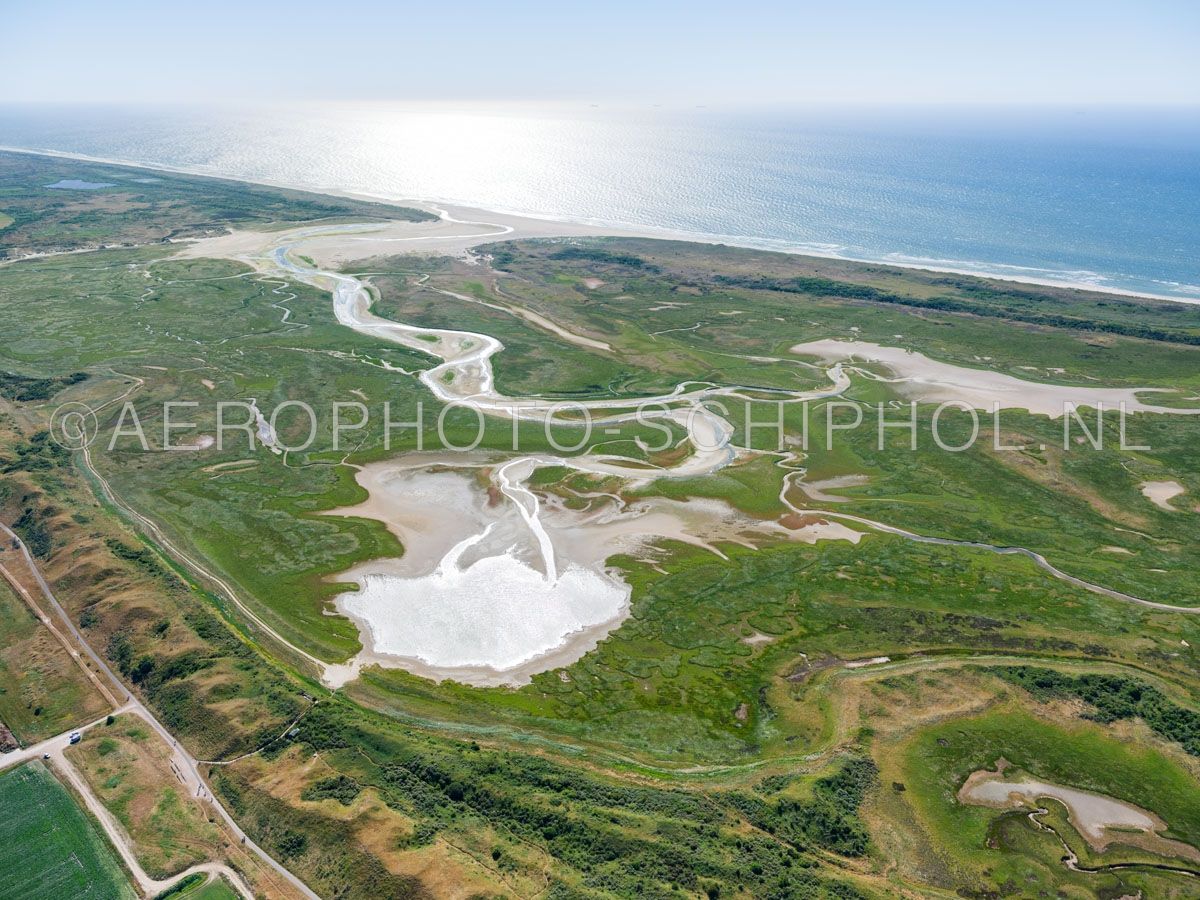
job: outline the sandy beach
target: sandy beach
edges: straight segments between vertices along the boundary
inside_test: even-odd
[[[435,221],[412,222],[399,220],[368,224],[357,231],[313,236],[304,238],[304,253],[323,268],[340,268],[357,261],[400,254],[447,255],[457,256],[483,244],[504,240],[603,236],[654,237],[652,230],[618,229],[580,223],[562,222],[478,209],[438,205],[421,201],[407,201],[403,205],[424,210],[440,217]],[[186,258],[238,258],[263,254],[279,240],[281,232],[246,230],[190,242],[177,255]]]
[[[98,157],[75,153],[0,145],[0,151],[74,159],[141,169],[262,185],[393,205],[425,209],[441,208],[460,218],[472,218],[499,225],[512,225],[514,229],[507,238],[607,236],[641,237],[735,246],[799,255],[887,265],[899,268],[970,276],[1014,283],[1073,289],[1126,297],[1196,304],[1200,300],[1142,291],[1129,291],[1067,278],[1047,278],[964,265],[956,266],[953,261],[933,260],[915,261],[892,257],[872,258],[841,254],[812,245],[796,246],[774,239],[748,237],[743,235],[714,234],[624,223],[611,223],[558,218],[525,211],[491,210],[450,201],[350,192],[327,186],[316,186],[270,180],[242,178],[193,167],[177,167],[118,158]],[[479,234],[459,250],[493,240],[506,239],[502,233],[490,236]],[[455,242],[449,239],[441,252],[454,252]],[[380,254],[367,252],[362,255],[350,255],[349,260]],[[396,237],[420,236],[407,233]]]

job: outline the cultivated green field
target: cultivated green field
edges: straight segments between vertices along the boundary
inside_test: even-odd
[[[202,885],[196,890],[184,895],[192,900],[237,900],[240,896],[224,879],[217,879]]]
[[[68,793],[40,762],[33,762],[0,775],[0,840],[5,848],[0,865],[0,897],[13,900],[56,897],[131,898],[137,897],[128,883],[115,855],[98,829],[86,816]]]

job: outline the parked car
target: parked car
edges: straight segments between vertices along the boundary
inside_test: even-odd
[[[77,731],[71,733],[69,737],[69,743],[73,745],[79,743],[81,739],[81,733]]]

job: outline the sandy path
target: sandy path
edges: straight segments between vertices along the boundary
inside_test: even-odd
[[[209,803],[209,807],[217,813],[233,837],[246,851],[255,855],[286,882],[286,886],[274,885],[277,889],[316,900],[317,896],[299,879],[258,846],[242,829],[211,792],[199,771],[197,760],[189,754],[138,698],[127,692],[125,704],[117,711],[133,713],[142,718],[173,750],[177,770],[187,786],[193,793]],[[44,596],[57,615],[102,673],[116,685],[124,685],[83,638],[53,592],[20,537],[5,524],[0,522],[0,532],[20,549]],[[53,752],[45,743],[38,745],[42,752]],[[5,756],[0,761],[0,768],[4,767],[11,756]]]
[[[65,751],[70,745],[70,735],[74,732],[85,733],[93,728],[106,725],[107,716],[25,748],[0,755],[0,772],[47,756],[52,767],[61,779],[68,783],[103,830],[143,896],[154,897],[195,873],[225,876],[244,898],[253,900],[254,894],[238,873],[225,863],[209,862],[196,864],[169,878],[155,879],[149,876],[142,867],[132,849],[132,842],[122,826],[96,796],[87,782],[65,755]],[[112,711],[112,715],[128,714],[142,716],[134,703],[129,703]],[[189,785],[184,778],[184,786],[195,795],[196,785]]]

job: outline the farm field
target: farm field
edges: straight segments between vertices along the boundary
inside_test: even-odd
[[[39,761],[0,774],[0,837],[6,849],[3,869],[0,873],[0,897],[10,899],[57,897],[136,898],[115,855],[98,829],[87,817],[67,791]]]

